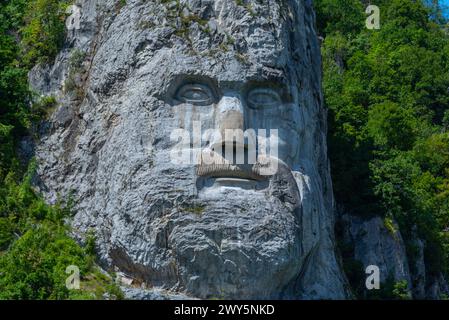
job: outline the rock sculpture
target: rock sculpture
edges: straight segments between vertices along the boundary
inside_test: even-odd
[[[326,147],[326,113],[322,106],[320,54],[311,0],[233,1],[229,0],[129,1],[121,8],[115,1],[78,1],[82,13],[79,30],[74,30],[69,39],[72,47],[62,51],[52,67],[36,67],[29,77],[33,86],[43,94],[56,94],[61,104],[50,120],[50,126],[38,145],[39,187],[49,201],[56,201],[58,196],[73,197],[77,214],[72,222],[75,235],[82,240],[90,231],[96,234],[98,254],[105,268],[115,268],[149,287],[157,287],[199,298],[219,297],[237,299],[269,298],[282,299],[299,299],[344,298],[348,296],[344,276],[335,255],[333,199]],[[254,167],[236,166],[232,162],[209,167],[194,159],[180,163],[172,161],[174,147],[200,154],[214,152],[220,155],[220,147],[231,146],[232,150],[248,150],[246,141],[239,145],[225,137],[181,141],[173,139],[173,132],[182,129],[194,136],[199,124],[200,132],[212,129],[268,130],[278,130],[276,172],[263,176]],[[75,70],[70,58],[75,50],[86,53],[80,68]],[[76,93],[63,84],[75,74]]]

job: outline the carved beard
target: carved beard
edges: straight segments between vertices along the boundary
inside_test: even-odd
[[[224,294],[231,299],[270,298],[280,298],[284,293],[284,289],[295,281],[301,270],[303,261],[301,248],[299,211],[292,211],[279,200],[270,198],[265,194],[257,194],[247,190],[243,192],[231,189],[221,194],[219,198],[206,200],[200,199],[196,205],[201,205],[204,211],[196,213],[197,217],[185,219],[188,223],[174,227],[172,235],[174,247],[184,248],[175,252],[175,258],[181,280],[180,287],[197,297],[208,298]],[[300,258],[292,260],[292,256]]]

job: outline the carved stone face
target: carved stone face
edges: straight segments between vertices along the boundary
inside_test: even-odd
[[[300,106],[297,100],[297,88],[292,85],[288,75],[279,70],[276,79],[257,74],[252,75],[249,70],[258,66],[250,62],[246,65],[241,65],[237,76],[227,70],[229,66],[228,62],[216,63],[216,67],[226,72],[211,72],[208,58],[184,56],[177,64],[168,63],[169,70],[162,70],[157,79],[172,74],[165,86],[161,83],[162,90],[156,94],[152,105],[158,115],[153,127],[154,139],[150,151],[154,158],[151,193],[148,200],[151,207],[161,197],[167,197],[167,188],[175,188],[178,204],[167,213],[150,221],[155,229],[162,224],[169,224],[168,243],[174,263],[181,277],[182,285],[189,293],[202,297],[224,296],[236,298],[267,297],[279,297],[295,280],[300,271],[303,258],[306,253],[301,246],[301,206],[299,190],[291,169],[298,165],[300,128],[298,123]],[[266,131],[268,138],[274,128],[278,134],[277,153],[274,158],[267,152],[270,163],[276,162],[276,170],[269,174],[260,174],[260,162],[248,163],[248,147],[250,140],[229,139],[225,131],[235,129],[247,132],[252,129],[259,134],[261,129]],[[174,163],[172,157],[173,150],[188,154],[187,161]],[[190,139],[173,139],[172,133],[184,129]],[[211,154],[215,157],[212,163],[205,163],[204,157]],[[236,155],[232,158],[226,156],[227,146]],[[243,157],[244,163],[236,163],[239,155]],[[175,53],[178,59],[182,53]]]
[[[151,272],[145,272],[148,283],[156,283],[161,278],[193,295],[201,297],[260,298],[287,296],[295,285],[305,259],[314,245],[304,244],[302,238],[302,226],[301,197],[293,171],[300,168],[301,137],[305,128],[301,120],[301,109],[308,107],[300,102],[305,100],[305,94],[298,92],[298,77],[300,73],[293,58],[293,50],[289,33],[292,21],[285,21],[280,17],[282,9],[276,4],[277,24],[272,26],[268,20],[252,18],[243,10],[240,15],[247,22],[240,25],[248,30],[232,31],[232,21],[227,19],[218,27],[223,29],[213,36],[201,31],[191,31],[190,37],[199,40],[189,44],[182,39],[182,45],[152,53],[152,57],[136,72],[144,75],[151,86],[146,104],[153,117],[150,130],[151,144],[147,150],[152,156],[153,165],[149,173],[145,198],[150,212],[146,222],[150,240],[141,240],[149,250],[145,252],[151,265],[163,255],[165,260]],[[266,131],[270,143],[272,129],[277,130],[277,153],[274,158],[269,157],[269,163],[277,162],[274,174],[262,175],[256,168],[260,168],[260,163],[237,165],[235,159],[227,158],[225,151],[228,146],[247,161],[248,139],[239,142],[226,137],[226,129]],[[227,45],[214,54],[213,49],[220,48],[210,37],[219,37],[220,32],[230,38],[240,38],[245,47],[240,51],[233,45]],[[173,163],[172,150],[187,153],[189,161]],[[215,1],[215,19],[219,20],[227,9],[221,1]],[[223,161],[205,165],[204,156],[212,154]],[[173,133],[181,129],[190,135],[187,139],[173,139]],[[202,41],[211,42],[213,46],[199,53]],[[208,134],[208,130],[214,130],[222,135]]]
[[[243,72],[241,80],[226,78],[226,73],[214,76],[197,66],[178,65],[160,104],[167,118],[161,119],[159,127],[155,127],[155,132],[171,133],[167,129],[184,129],[190,138],[179,141],[161,137],[160,144],[155,144],[154,154],[164,163],[164,172],[172,172],[171,183],[183,185],[183,194],[188,192],[189,198],[173,217],[172,246],[183,249],[176,252],[176,263],[183,272],[186,290],[192,293],[204,297],[223,295],[236,298],[247,297],[279,297],[287,286],[291,286],[301,269],[301,260],[304,254],[301,247],[300,229],[301,223],[301,207],[299,191],[291,168],[298,163],[298,151],[299,127],[297,121],[300,107],[295,99],[296,93],[291,91],[287,75],[274,79],[259,77],[246,78],[247,71]],[[278,133],[277,153],[274,158],[267,153],[268,160],[277,164],[271,174],[260,174],[260,161],[248,163],[248,146],[252,140],[226,136],[226,130],[239,130],[247,132],[252,129],[259,133],[261,128],[269,135],[274,128]],[[173,163],[168,156],[175,147],[189,155],[185,163]],[[213,155],[212,163],[204,164],[204,157]],[[235,156],[230,158],[226,154],[227,146]],[[236,161],[240,154],[244,163]],[[219,66],[226,70],[227,62]],[[265,272],[270,276],[260,276]]]
[[[100,257],[110,266],[116,267],[148,285],[182,291],[199,298],[295,298],[303,295],[304,280],[319,283],[319,276],[306,276],[313,269],[323,268],[323,275],[334,272],[322,260],[325,254],[331,254],[330,263],[334,263],[332,249],[329,245],[332,197],[328,177],[324,126],[320,103],[320,74],[319,51],[314,31],[310,1],[247,1],[246,7],[229,0],[181,0],[182,8],[165,3],[147,2],[128,6],[112,21],[98,46],[91,72],[87,98],[80,110],[84,121],[70,125],[65,140],[76,140],[71,167],[72,176],[66,178],[66,185],[80,186],[80,176],[87,182],[78,194],[83,200],[74,225],[80,230],[97,229]],[[255,163],[236,165],[221,148],[235,149],[248,160],[250,140],[236,141],[227,137],[207,134],[208,128],[223,133],[226,129],[267,130],[268,145],[277,129],[277,155]],[[173,162],[173,150],[188,152],[191,161]],[[215,154],[223,162],[212,165],[203,161],[208,154]],[[189,134],[189,139],[173,139],[173,133],[180,129]],[[262,167],[277,168],[270,174],[261,174]],[[316,255],[320,243],[327,251],[320,257]],[[132,25],[130,16],[141,17]],[[314,292],[326,292],[313,284]],[[190,18],[179,19],[188,10]],[[142,32],[141,25],[153,26]]]
[[[176,139],[178,130],[180,141],[173,150],[178,156],[171,158],[174,164],[196,164],[197,187],[201,193],[203,188],[215,190],[220,187],[235,187],[245,189],[267,189],[271,177],[275,175],[281,165],[287,172],[297,157],[297,147],[298,127],[294,120],[296,107],[288,90],[282,86],[282,82],[268,81],[232,83],[221,82],[205,77],[192,77],[186,76],[174,82],[170,103],[175,113],[175,119],[181,127],[170,137]]]

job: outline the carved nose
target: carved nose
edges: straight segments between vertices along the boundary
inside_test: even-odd
[[[223,97],[218,104],[217,109],[217,113],[216,123],[219,135],[212,138],[210,142],[210,145],[214,151],[224,156],[226,152],[228,157],[232,157],[239,153],[243,154],[246,145],[243,133],[244,127],[244,108],[240,96],[236,94],[228,94]],[[232,162],[232,158],[228,159]]]
[[[245,128],[244,107],[240,95],[236,94],[225,94],[217,105],[216,116],[216,128],[215,132],[219,135],[214,134],[210,139],[209,147],[214,153],[218,160],[224,163],[229,163],[238,165],[242,165],[251,162],[251,164],[255,163],[256,153],[255,144],[256,140],[254,134],[244,132]]]
[[[214,141],[214,145],[231,145],[242,144],[237,140],[235,135],[240,135],[240,133],[243,133],[244,127],[244,108],[240,96],[236,94],[230,94],[223,96],[218,105],[217,120],[217,126],[221,136],[221,141]]]
[[[222,98],[218,105],[218,123],[220,130],[231,129],[239,129],[243,130],[244,120],[244,112],[243,105],[241,99],[238,95],[229,95]]]

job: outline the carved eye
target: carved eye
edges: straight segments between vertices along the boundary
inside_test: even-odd
[[[247,98],[248,103],[251,108],[270,108],[278,106],[281,104],[281,99],[276,91],[271,89],[261,88],[259,89],[255,89],[251,91],[248,95],[248,100]]]
[[[184,84],[178,91],[176,95],[176,99],[182,102],[200,106],[211,105],[214,101],[214,96],[211,90],[208,86],[201,84]]]

